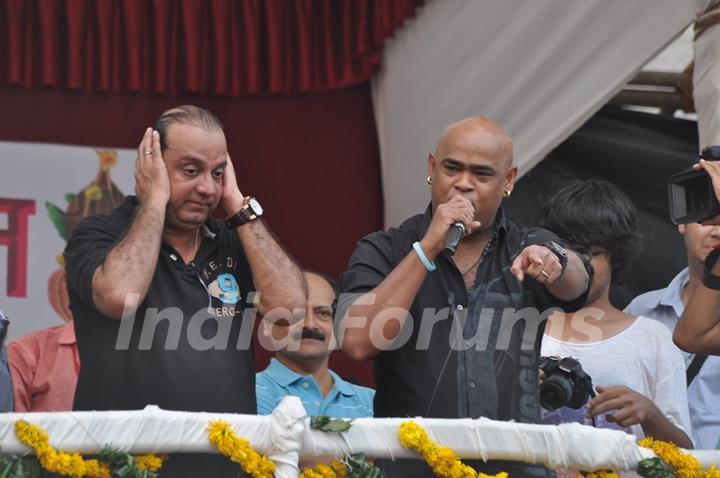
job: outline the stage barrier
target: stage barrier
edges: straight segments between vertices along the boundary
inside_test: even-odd
[[[340,458],[348,454],[361,452],[376,458],[419,458],[418,454],[402,447],[397,436],[399,425],[410,418],[355,419],[349,431],[342,433],[324,432],[310,429],[308,417],[298,397],[285,397],[270,416],[167,411],[151,405],[140,411],[25,413],[0,414],[0,452],[7,454],[27,454],[31,450],[18,441],[14,429],[15,420],[22,419],[46,429],[52,446],[63,451],[97,455],[106,445],[130,453],[215,453],[206,435],[209,421],[221,419],[231,424],[236,434],[246,438],[257,451],[268,455],[276,464],[276,478],[297,478],[299,458],[329,457]],[[595,428],[578,424],[538,425],[478,419],[445,419],[411,418],[427,431],[430,438],[453,449],[463,459],[502,459],[544,464],[550,468],[634,470],[640,460],[654,456],[652,451],[638,446],[633,437],[621,431]],[[720,464],[720,450],[696,450],[690,452],[699,459],[703,467]]]

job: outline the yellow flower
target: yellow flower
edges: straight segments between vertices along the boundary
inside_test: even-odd
[[[720,470],[719,470],[714,466],[716,465],[711,465],[709,469],[707,470],[706,475],[709,478],[720,478]]]
[[[619,478],[619,476],[616,472],[608,470],[596,470],[598,471],[583,473],[584,478]]]
[[[717,470],[713,467],[706,471],[703,471],[698,460],[693,456],[682,451],[674,444],[650,438],[644,438],[638,441],[639,445],[650,449],[667,464],[674,468],[677,476],[680,478],[698,478],[710,476],[719,476]]]
[[[55,450],[49,444],[49,437],[43,429],[19,419],[15,424],[16,435],[21,442],[34,450],[41,465],[46,471],[74,478],[88,477],[93,478],[111,478],[110,469],[105,465],[100,463],[96,460],[84,460],[78,453],[66,453]]]
[[[255,478],[274,478],[275,465],[267,456],[261,455],[252,448],[247,440],[239,437],[233,432],[229,424],[221,420],[211,422],[208,426],[208,434],[209,440],[218,450],[222,454],[226,456],[235,462],[239,463],[244,471]]]
[[[135,458],[135,467],[140,470],[147,470],[152,472],[156,472],[162,467],[164,459],[167,459],[166,455],[159,456],[152,454],[143,454],[145,455],[140,455]]]
[[[328,464],[319,464],[311,468],[306,468],[300,473],[299,478],[345,478],[347,475],[347,468],[345,464],[338,460],[334,460]]]
[[[399,439],[402,445],[406,448],[418,451],[426,462],[432,469],[434,473],[442,478],[507,478],[507,473],[503,472],[493,475],[489,475],[477,472],[471,467],[463,464],[455,452],[451,449],[447,447],[441,447],[430,439],[425,431],[418,425],[411,421],[406,421],[401,424],[398,433]]]

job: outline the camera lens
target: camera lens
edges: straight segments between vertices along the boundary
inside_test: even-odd
[[[539,393],[540,403],[543,408],[547,410],[554,410],[566,405],[571,399],[573,392],[573,384],[567,379],[560,375],[552,375],[543,381],[539,388]]]
[[[709,190],[708,186],[709,178],[705,176],[699,177],[688,182],[685,191],[686,204],[689,211],[703,211],[711,208],[712,197],[708,194]]]

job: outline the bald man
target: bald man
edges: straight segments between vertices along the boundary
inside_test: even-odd
[[[376,417],[390,417],[487,418],[532,423],[539,422],[538,385],[539,346],[550,307],[576,310],[583,305],[589,285],[589,265],[552,233],[539,228],[519,228],[506,217],[501,206],[503,198],[511,196],[518,170],[513,164],[512,140],[504,130],[485,118],[466,118],[447,127],[427,160],[431,202],[424,212],[408,219],[398,227],[366,236],[359,243],[341,280],[339,337],[343,351],[357,360],[373,360],[377,388],[374,405]],[[492,473],[504,470],[518,476],[544,476],[551,473],[542,467],[515,463],[471,463],[479,472]],[[382,462],[386,476],[433,477],[433,472],[421,461]],[[446,249],[448,234],[461,223],[464,231],[454,254]]]

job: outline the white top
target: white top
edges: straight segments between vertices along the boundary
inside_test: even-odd
[[[591,377],[594,385],[612,386],[623,385],[649,398],[674,425],[682,429],[688,436],[692,438],[685,384],[685,368],[683,356],[674,344],[667,328],[658,322],[641,316],[622,332],[605,340],[585,343],[564,342],[544,334],[542,345],[542,356],[575,357]],[[590,420],[584,418],[585,407],[578,410],[565,408],[543,414],[543,423],[575,422],[592,424]],[[595,423],[598,428],[620,428],[617,424],[608,422],[604,416],[598,416]],[[624,431],[641,438],[645,436],[640,425],[635,425]]]

